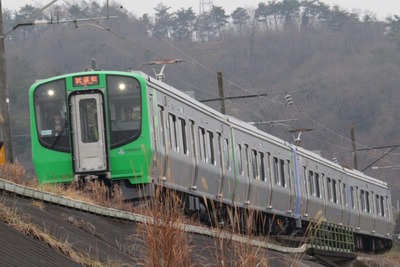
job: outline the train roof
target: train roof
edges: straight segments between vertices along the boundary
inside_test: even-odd
[[[266,139],[270,142],[281,147],[286,147],[287,149],[291,149],[292,144],[284,140],[265,132],[250,124],[235,117],[223,114],[216,110],[202,103],[185,93],[163,82],[140,71],[132,72],[138,74],[143,77],[149,82],[174,93],[174,95],[186,100],[202,109],[207,113],[224,121],[244,131],[252,133],[262,138]],[[362,181],[374,183],[375,185],[387,188],[388,186],[386,182],[367,175],[362,172],[352,168],[335,163],[314,152],[298,146],[296,146],[297,153],[301,155],[309,158],[315,161],[330,167],[338,171],[346,174]]]

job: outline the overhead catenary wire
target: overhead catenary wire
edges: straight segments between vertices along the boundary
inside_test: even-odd
[[[154,35],[163,42],[165,42],[169,45],[175,49],[195,65],[200,67],[204,70],[208,72],[213,76],[217,77],[217,73],[206,66],[202,64],[190,56],[180,48],[173,44],[173,42],[167,39]],[[119,34],[95,21],[98,26],[122,40],[128,42],[129,44],[137,47],[151,53],[151,54],[160,58],[164,58],[153,51],[151,51],[147,48],[145,48]],[[296,106],[296,109],[305,117],[311,120],[315,124],[336,136],[348,142],[352,142],[350,139],[334,131],[325,125],[321,123],[306,113]],[[241,86],[236,83],[229,80],[224,77],[223,79],[227,82],[233,86],[242,90],[245,92],[253,94],[261,94],[248,89]],[[272,102],[284,105],[286,103],[269,98],[265,96],[261,96],[259,97],[268,100],[268,103]],[[200,88],[194,87],[192,84],[191,87],[211,95],[217,96],[217,93],[213,94]],[[89,18],[89,16],[64,0],[65,3],[70,6],[75,8],[77,10],[83,15]],[[179,82],[188,84],[187,83],[169,74],[166,77],[170,77]],[[112,47],[125,55],[129,55],[129,54],[113,46]],[[366,148],[370,148],[370,147],[357,142],[356,145]],[[235,103],[235,105],[247,109],[244,105],[242,105]],[[251,110],[248,109],[251,113],[260,116],[260,115]],[[390,155],[400,155],[396,153],[390,153]],[[91,34],[92,37],[100,40],[100,39]],[[347,147],[342,146],[343,149]]]

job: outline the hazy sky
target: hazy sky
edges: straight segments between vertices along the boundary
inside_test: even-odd
[[[379,19],[382,19],[389,15],[400,14],[400,0],[321,0],[329,5],[337,4],[343,8],[351,11],[352,10],[363,11],[367,10],[371,11],[377,15]],[[145,13],[152,15],[157,4],[161,2],[167,6],[171,7],[170,11],[176,11],[182,7],[187,8],[192,7],[196,14],[199,12],[199,6],[200,0],[146,0],[144,1],[120,0],[115,2],[121,3],[129,11],[136,15],[140,16]],[[213,5],[217,6],[221,6],[225,9],[227,14],[229,14],[238,7],[251,7],[256,8],[259,2],[263,2],[267,4],[268,0],[213,0]],[[31,4],[35,6],[42,6],[52,1],[50,0],[1,0],[3,8],[8,8],[13,10],[17,10],[26,4]],[[59,4],[64,4],[64,1],[71,3],[75,2],[77,0],[58,0]],[[99,2],[106,2],[106,0],[96,0]],[[114,0],[109,0],[110,4]]]

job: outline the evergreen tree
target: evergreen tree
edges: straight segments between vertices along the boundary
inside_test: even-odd
[[[213,15],[215,19],[216,26],[218,30],[218,36],[221,37],[221,30],[229,21],[228,22],[229,15],[227,15],[225,14],[225,10],[221,7],[223,6],[213,6],[211,12]]]
[[[231,15],[232,19],[232,23],[238,27],[239,34],[242,30],[242,26],[247,23],[250,18],[250,17],[247,12],[244,8],[239,7],[235,9]]]
[[[161,3],[159,3],[155,9],[156,13],[155,14],[155,21],[153,29],[153,34],[157,36],[158,37],[165,38],[170,36],[170,30],[172,23],[173,18],[173,14],[169,13],[170,6],[169,8],[165,5]]]
[[[196,22],[196,16],[192,9],[192,8],[187,9],[181,8],[181,9],[175,12],[175,17],[173,20],[172,30],[172,34],[173,38],[180,41],[184,40],[189,41],[187,40],[191,40],[193,31],[195,30]]]

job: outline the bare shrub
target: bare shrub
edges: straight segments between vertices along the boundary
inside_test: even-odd
[[[149,216],[150,219],[146,222],[138,225],[137,235],[135,238],[139,240],[141,248],[144,254],[140,260],[142,266],[193,266],[191,258],[192,247],[190,246],[187,234],[184,230],[183,224],[184,220],[181,201],[174,191],[163,188],[157,188],[155,191],[155,199],[151,200],[148,206],[143,208],[143,213]]]

